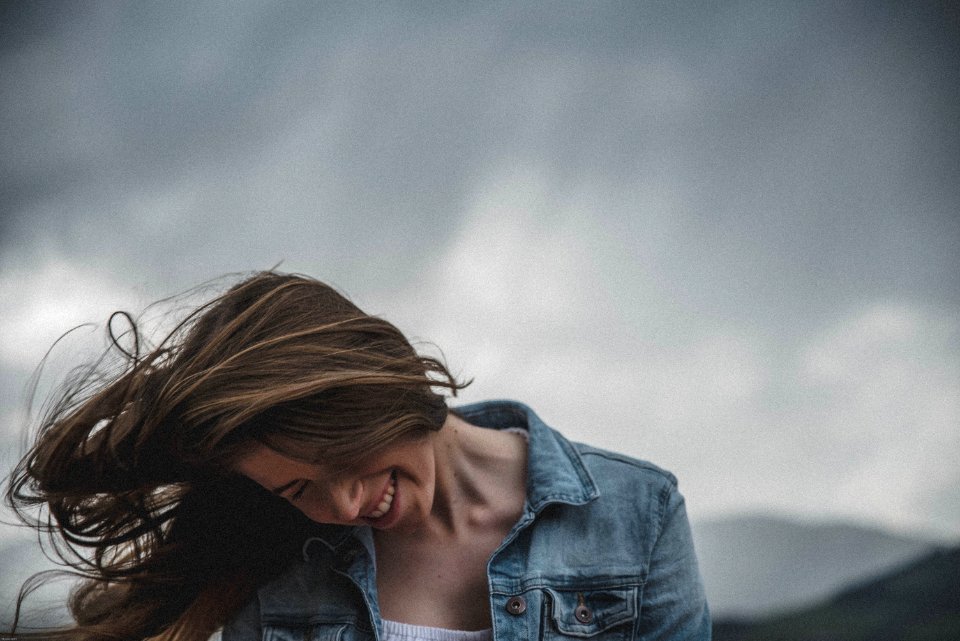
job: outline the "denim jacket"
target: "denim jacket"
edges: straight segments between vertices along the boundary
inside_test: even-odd
[[[677,491],[675,476],[651,464],[619,454],[571,442],[542,422],[531,409],[521,403],[492,401],[457,408],[452,411],[474,425],[497,429],[519,427],[529,430],[527,493],[523,514],[488,561],[489,603],[495,641],[587,638],[597,640],[710,640],[711,626],[682,496]],[[223,630],[224,641],[379,641],[382,627],[377,598],[373,538],[369,527],[345,528],[339,526],[304,542],[302,559],[277,580],[260,588],[256,598]]]

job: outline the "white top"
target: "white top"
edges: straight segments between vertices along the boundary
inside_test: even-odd
[[[414,625],[383,619],[383,641],[493,641],[493,632],[491,628],[474,631],[453,630],[449,629]]]
[[[383,619],[383,641],[493,641],[493,633],[492,628],[474,631],[467,631],[414,625]],[[528,433],[524,428],[512,427],[502,431],[519,434],[525,438],[529,438]]]

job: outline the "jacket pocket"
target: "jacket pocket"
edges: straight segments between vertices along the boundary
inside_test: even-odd
[[[344,632],[348,626],[344,624],[316,624],[299,626],[289,625],[264,625],[263,630],[262,641],[347,641]]]
[[[632,637],[638,610],[637,597],[639,589],[635,586],[619,587],[583,590],[557,590],[548,588],[545,590],[548,596],[545,612],[544,639],[561,639],[569,637],[584,638],[594,638],[598,640],[626,640]]]

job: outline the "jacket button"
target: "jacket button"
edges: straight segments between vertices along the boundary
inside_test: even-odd
[[[581,623],[586,624],[591,622],[593,618],[593,614],[591,610],[584,605],[580,605],[576,607],[574,614],[576,619]]]
[[[526,610],[526,603],[524,598],[520,596],[514,596],[507,601],[506,605],[506,609],[510,614],[515,615],[523,614]]]

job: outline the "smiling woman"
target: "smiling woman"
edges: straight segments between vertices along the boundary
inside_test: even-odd
[[[333,289],[311,278],[269,272],[256,274],[195,311],[155,349],[140,354],[140,337],[134,327],[132,352],[116,347],[127,359],[121,373],[106,379],[94,369],[64,392],[43,423],[34,444],[12,474],[7,499],[24,519],[49,533],[62,557],[86,580],[70,599],[76,625],[42,634],[72,639],[154,639],[202,641],[223,626],[224,641],[264,639],[511,639],[584,637],[631,639],[709,638],[709,622],[683,503],[672,475],[650,464],[567,441],[519,402],[490,402],[448,410],[442,391],[455,395],[462,386],[439,360],[419,355],[392,324],[363,312]],[[46,513],[29,520],[37,506]]]
[[[407,511],[420,507],[422,517],[429,510],[430,500],[414,502],[414,490],[432,491],[431,480],[423,478],[432,470],[432,444],[429,439],[422,438],[394,446],[348,469],[321,463],[309,463],[286,456],[258,443],[236,463],[235,469],[275,495],[285,498],[314,522],[342,525],[369,525],[381,530],[394,527],[399,519],[400,509],[392,509],[398,488],[403,483]]]

